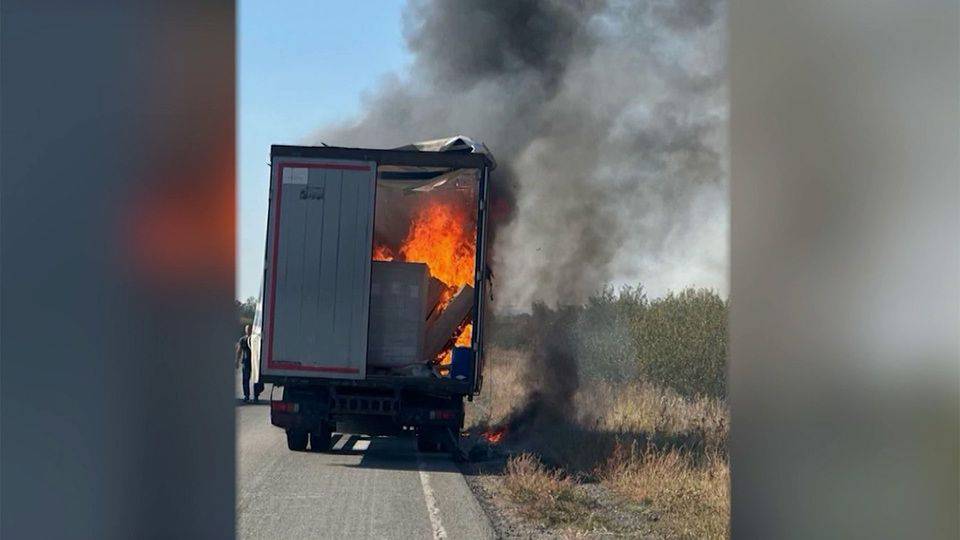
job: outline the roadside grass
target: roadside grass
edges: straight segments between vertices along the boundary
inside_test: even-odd
[[[706,397],[686,398],[669,389],[642,383],[611,383],[599,381],[593,382],[581,388],[576,397],[576,405],[581,425],[589,426],[596,432],[617,434],[619,445],[635,443],[641,447],[653,446],[661,450],[681,450],[689,454],[726,456],[729,424],[729,411],[724,401],[714,398]]]
[[[667,452],[645,451],[639,453],[632,449],[628,452],[620,449],[610,457],[601,474],[603,483],[616,493],[632,501],[649,506],[659,513],[659,527],[667,537],[698,538],[728,538],[730,513],[729,502],[729,466],[726,459],[718,455],[710,455],[700,460],[694,460],[689,456],[675,450]]]
[[[528,388],[523,385],[524,364],[528,353],[516,350],[499,348],[491,348],[486,352],[487,363],[484,369],[484,379],[481,393],[471,406],[466,408],[465,425],[469,428],[483,424],[494,425],[503,422],[510,413],[527,399]]]
[[[551,470],[544,466],[534,454],[524,453],[509,458],[506,465],[503,485],[510,499],[517,504],[519,513],[525,517],[552,527],[568,527],[588,531],[606,527],[606,521],[598,510],[596,502],[579,491],[577,483],[560,470]]]
[[[582,382],[575,397],[576,417],[522,434],[515,434],[504,450],[514,455],[507,462],[503,484],[508,495],[527,518],[553,527],[568,526],[582,531],[607,530],[603,510],[578,490],[580,479],[591,478],[624,500],[641,508],[657,534],[666,537],[728,538],[729,534],[729,470],[727,444],[729,413],[724,400],[710,397],[683,397],[675,391],[643,383],[590,380]],[[527,401],[529,389],[521,383],[526,353],[512,350],[490,349],[484,390],[468,417],[468,426],[496,425]]]
[[[595,415],[597,426],[620,433],[653,433],[646,443],[626,438],[618,442],[603,464],[595,469],[602,483],[616,493],[636,503],[647,505],[659,514],[658,527],[668,537],[697,538],[729,538],[729,487],[730,477],[727,447],[729,413],[725,403],[717,399],[703,397],[687,399],[672,391],[648,385],[602,385],[590,392],[592,396],[579,405],[585,413]]]

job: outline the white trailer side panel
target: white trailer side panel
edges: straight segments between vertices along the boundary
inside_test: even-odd
[[[366,364],[375,186],[377,169],[375,162],[296,158],[275,158],[271,178],[271,202],[268,229],[263,312],[261,374],[327,378],[360,379],[365,378]]]

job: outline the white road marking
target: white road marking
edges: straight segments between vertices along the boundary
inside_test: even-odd
[[[351,436],[348,434],[341,434],[339,440],[333,445],[332,450],[337,451],[342,450],[344,446],[349,440]]]
[[[424,469],[424,465],[419,455],[417,459],[420,479],[428,512],[429,517],[433,531],[433,538],[436,540],[446,539],[447,535],[440,518],[440,511],[437,505],[434,493],[429,481],[429,477],[427,473]]]
[[[358,451],[366,451],[370,444],[370,440],[358,440],[353,446],[353,450]]]

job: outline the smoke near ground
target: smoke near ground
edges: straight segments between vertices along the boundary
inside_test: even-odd
[[[321,129],[312,142],[346,146],[387,147],[461,133],[485,142],[497,158],[496,231],[492,261],[498,309],[527,310],[536,300],[549,304],[581,302],[605,283],[642,283],[652,297],[690,285],[714,288],[726,295],[727,221],[726,110],[724,4],[710,0],[575,2],[543,1],[411,1],[405,13],[405,36],[415,59],[406,73],[392,75],[364,100],[363,113],[355,122]]]

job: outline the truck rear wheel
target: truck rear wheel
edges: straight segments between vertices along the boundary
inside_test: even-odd
[[[433,429],[419,429],[416,435],[417,447],[418,452],[425,453],[433,453],[442,451],[442,440],[437,430]]]
[[[313,452],[326,452],[330,450],[331,446],[332,427],[328,424],[322,421],[317,431],[310,432],[309,436],[310,440],[310,447]]]
[[[307,448],[308,438],[308,433],[303,430],[294,430],[286,430],[286,434],[288,449],[294,451],[303,451]]]

